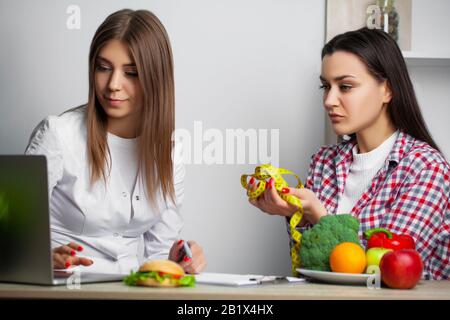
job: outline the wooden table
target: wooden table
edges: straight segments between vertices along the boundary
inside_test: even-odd
[[[289,300],[296,299],[350,299],[367,300],[390,299],[450,299],[450,281],[422,281],[412,290],[397,290],[384,288],[378,289],[369,289],[364,286],[335,285],[314,283],[280,284],[270,284],[248,287],[233,287],[202,285],[198,284],[192,288],[163,288],[129,287],[120,282],[108,283],[84,284],[78,289],[69,289],[65,286],[56,286],[50,287],[34,285],[12,284],[0,283],[0,298],[16,298],[61,299],[123,299],[146,300],[156,299],[185,300],[233,299],[237,300],[244,299],[272,300],[283,299]]]

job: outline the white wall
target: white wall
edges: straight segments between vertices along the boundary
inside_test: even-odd
[[[2,43],[0,53],[0,153],[22,153],[32,130],[39,121],[49,114],[58,114],[69,108],[87,102],[87,59],[90,41],[96,29],[108,14],[125,7],[150,9],[159,17],[168,30],[174,52],[176,83],[177,128],[187,128],[193,134],[194,121],[202,121],[204,129],[216,128],[224,134],[226,129],[279,129],[279,161],[281,166],[295,170],[305,179],[310,156],[324,140],[324,118],[319,90],[320,52],[324,39],[325,1],[275,0],[204,0],[86,1],[11,1],[0,1],[0,38]],[[209,262],[208,271],[290,274],[288,241],[283,219],[265,215],[249,205],[239,182],[241,173],[253,171],[254,165],[248,164],[214,165],[199,164],[187,166],[186,195],[183,211],[185,222],[183,237],[196,240],[203,245]],[[81,30],[66,29],[67,7],[74,4],[81,8]]]
[[[409,70],[424,118],[431,133],[436,142],[448,160],[450,157],[450,128],[449,124],[450,116],[450,63],[441,64],[429,59],[429,61],[420,63],[412,63],[407,66]],[[449,33],[450,27],[450,0],[433,0],[432,2],[424,0],[413,0],[412,5],[412,51],[425,55],[450,57],[450,37]]]

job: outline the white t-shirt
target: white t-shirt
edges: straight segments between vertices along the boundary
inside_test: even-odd
[[[352,150],[353,156],[353,161],[349,169],[349,173],[345,182],[344,192],[340,197],[338,204],[337,214],[350,213],[358,201],[371,184],[372,180],[381,168],[395,143],[399,132],[397,131],[371,152],[364,153],[358,153],[358,145],[355,145]]]
[[[112,166],[116,166],[119,170],[118,170],[120,177],[129,193],[132,194],[136,183],[138,168],[138,159],[137,155],[138,149],[138,138],[130,139],[122,138],[108,132],[107,137],[108,145],[110,150],[112,161]],[[131,217],[133,216],[133,210],[132,210]],[[131,209],[133,208],[131,205]]]

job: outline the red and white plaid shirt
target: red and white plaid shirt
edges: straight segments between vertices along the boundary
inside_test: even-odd
[[[367,245],[362,235],[365,230],[378,227],[382,227],[399,234],[405,233],[411,235],[416,240],[416,248],[424,262],[424,272],[434,279],[450,279],[450,208],[449,204],[450,188],[450,166],[442,155],[426,143],[416,139],[401,131],[383,166],[374,177],[371,185],[363,194],[350,213],[360,220],[359,234],[362,245]],[[310,167],[305,187],[313,191],[327,209],[329,214],[336,214],[339,196],[343,194],[346,179],[353,159],[352,148],[356,143],[355,139],[335,145],[322,146],[317,153],[312,156]]]

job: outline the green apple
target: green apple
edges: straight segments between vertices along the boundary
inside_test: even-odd
[[[378,247],[374,247],[367,250],[366,253],[367,266],[374,265],[379,266],[381,260],[384,254],[385,254],[394,250],[385,248]]]

